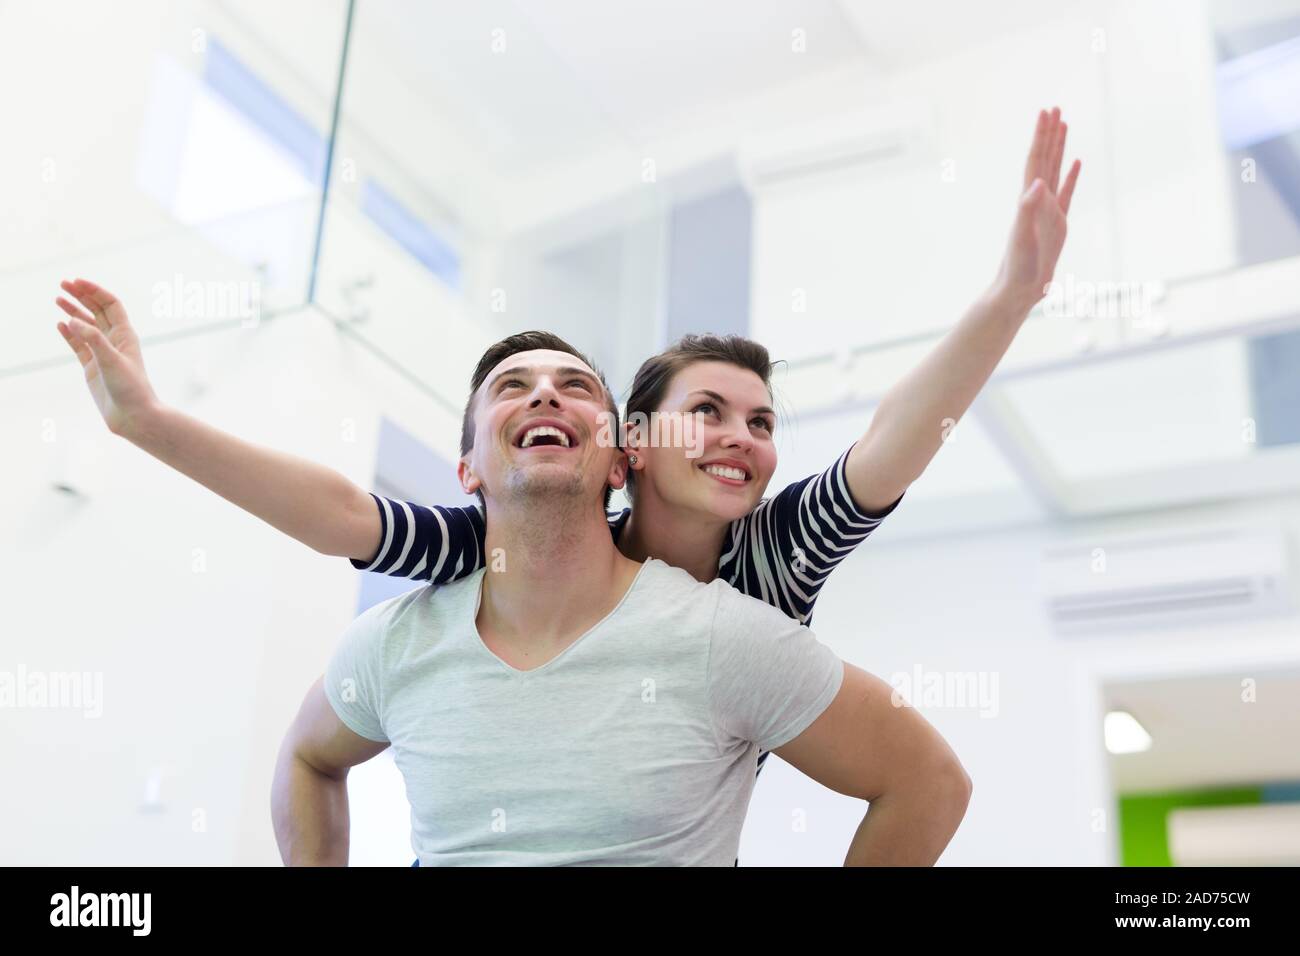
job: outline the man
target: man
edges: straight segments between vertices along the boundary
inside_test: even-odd
[[[482,494],[486,513],[486,568],[455,584],[418,589],[369,609],[350,626],[324,676],[311,687],[281,749],[271,796],[277,841],[287,864],[346,864],[348,853],[347,771],[391,745],[412,806],[412,841],[421,865],[733,865],[752,787],[756,752],[770,749],[823,785],[871,803],[846,855],[846,864],[932,864],[954,834],[969,801],[971,782],[947,744],[914,709],[892,705],[890,686],[840,659],[777,609],[741,595],[720,579],[706,584],[653,558],[641,564],[622,557],[612,541],[603,507],[606,487],[622,487],[627,463],[618,449],[596,439],[606,415],[618,413],[603,379],[579,352],[550,336],[544,349],[527,333],[495,344],[478,364],[465,416],[474,441],[457,468],[465,492]]]

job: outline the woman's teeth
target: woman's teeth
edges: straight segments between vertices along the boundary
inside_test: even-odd
[[[746,474],[742,470],[732,467],[717,465],[709,465],[702,468],[706,473],[724,478],[741,481],[746,480]]]

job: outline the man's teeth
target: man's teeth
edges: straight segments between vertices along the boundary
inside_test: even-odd
[[[705,472],[713,475],[734,480],[745,480],[746,476],[745,472],[737,468],[719,465],[709,465],[702,468]]]
[[[556,428],[548,426],[540,426],[529,429],[525,434],[520,447],[525,448],[529,447],[538,437],[545,436],[553,436],[560,439],[562,446],[567,448],[571,445],[568,436],[562,431]]]

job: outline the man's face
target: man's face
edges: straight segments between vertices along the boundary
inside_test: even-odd
[[[535,350],[513,354],[494,367],[476,393],[473,404],[474,446],[461,460],[458,470],[463,489],[471,494],[481,487],[487,501],[525,498],[575,500],[601,509],[606,484],[621,488],[625,472],[625,457],[609,438],[614,434],[605,389],[595,372],[573,354],[549,350]]]

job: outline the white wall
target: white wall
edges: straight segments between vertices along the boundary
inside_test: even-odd
[[[817,605],[813,632],[845,659],[892,683],[895,675],[934,671],[986,672],[997,677],[996,712],[985,718],[976,707],[919,708],[955,750],[975,783],[966,818],[940,863],[954,865],[1116,865],[1118,823],[1102,736],[1102,683],[1114,678],[1245,672],[1300,665],[1300,615],[1146,632],[1117,632],[1101,636],[1061,638],[1050,631],[1037,585],[1042,547],[1061,538],[1197,525],[1282,521],[1293,543],[1300,539],[1300,494],[1286,498],[1200,507],[1062,527],[1045,524],[982,534],[891,543],[871,539],[834,572]],[[827,790],[773,757],[758,781],[741,847],[741,862],[750,865],[839,865],[866,808],[861,802]],[[906,499],[889,521],[907,522]],[[805,831],[795,831],[796,810],[804,810]]]
[[[1064,164],[1081,157],[1084,166],[1070,217],[1071,234],[1057,271],[1091,281],[1154,281],[1226,267],[1233,262],[1234,236],[1223,150],[1215,121],[1212,32],[1204,4],[1153,0],[1142,4],[1109,3],[985,43],[958,55],[890,75],[882,95],[889,103],[915,103],[914,121],[928,140],[911,156],[873,172],[793,182],[763,190],[755,199],[752,331],[775,355],[787,359],[949,327],[993,280],[1009,233],[1038,109],[1059,104],[1070,127]],[[794,290],[802,290],[807,311],[793,311]]]
[[[32,864],[277,863],[269,815],[269,786],[277,747],[307,687],[319,673],[356,607],[357,574],[344,559],[316,555],[105,432],[75,367],[69,365],[0,381],[0,443],[6,450],[0,525],[9,544],[0,558],[6,613],[0,642],[5,670],[102,672],[102,716],[96,719],[68,709],[6,709],[0,724],[0,759],[9,771],[0,799],[4,826],[0,862]],[[322,318],[308,312],[239,331],[185,340],[152,349],[145,356],[160,396],[239,436],[330,464],[364,487],[371,482],[381,412],[443,452],[456,438],[459,423],[390,375]],[[160,768],[163,812],[140,813],[148,776]],[[70,473],[88,497],[75,503],[50,490],[51,477]],[[186,383],[196,377],[209,383],[205,395],[188,399]],[[206,832],[193,831],[195,810],[206,817]]]

